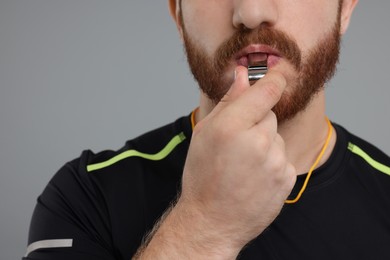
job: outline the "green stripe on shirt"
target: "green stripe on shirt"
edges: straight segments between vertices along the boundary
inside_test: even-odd
[[[383,164],[375,160],[365,152],[359,147],[351,143],[349,143],[348,148],[353,153],[361,157],[362,158],[370,165],[374,168],[381,172],[390,176],[390,167]]]
[[[155,154],[148,154],[140,152],[136,150],[129,150],[122,153],[106,161],[98,163],[87,165],[87,172],[91,172],[97,170],[105,168],[114,164],[124,159],[131,157],[140,157],[149,160],[156,161],[161,160],[168,156],[176,147],[178,145],[183,142],[186,138],[183,132],[173,137],[169,142],[162,150]]]

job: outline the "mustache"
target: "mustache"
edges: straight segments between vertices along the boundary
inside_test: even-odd
[[[296,42],[284,32],[266,27],[261,27],[257,29],[253,30],[242,27],[240,27],[231,37],[221,44],[221,46],[217,49],[214,61],[215,68],[225,68],[231,59],[241,50],[251,44],[260,44],[267,45],[277,50],[285,58],[298,70],[300,69],[302,61],[302,54]]]

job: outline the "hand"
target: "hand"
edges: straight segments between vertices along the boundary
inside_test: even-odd
[[[187,212],[187,215],[196,216],[196,221],[187,224],[199,227],[200,237],[210,240],[217,247],[234,247],[238,253],[245,244],[263,232],[266,227],[270,225],[279,213],[296,180],[295,168],[287,161],[284,142],[277,132],[277,120],[275,115],[271,110],[281,97],[286,85],[286,81],[282,74],[272,70],[262,79],[250,87],[246,68],[238,67],[236,71],[236,79],[228,93],[208,116],[197,124],[194,130],[183,174],[182,193],[175,208],[179,212]]]
[[[209,115],[195,126],[183,174],[182,193],[176,205],[168,210],[147,239],[146,243],[142,245],[134,258],[141,259],[235,259],[243,247],[251,240],[260,234],[278,215],[296,180],[295,168],[287,161],[283,140],[277,132],[277,120],[271,109],[279,100],[286,85],[283,75],[272,70],[262,79],[249,87],[247,68],[237,67],[236,78],[228,93]]]

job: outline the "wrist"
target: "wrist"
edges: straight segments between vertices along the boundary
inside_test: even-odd
[[[188,241],[188,245],[192,248],[194,252],[205,254],[202,256],[212,259],[235,259],[242,248],[246,243],[237,240],[237,233],[233,233],[226,229],[226,224],[223,220],[213,219],[210,215],[206,215],[203,210],[204,206],[195,206],[180,200],[179,200],[176,206],[172,211],[172,219],[170,219],[175,227],[175,231],[183,237],[180,238],[184,241]]]
[[[179,201],[174,208],[172,208],[160,224],[146,248],[142,258],[152,258],[157,255],[161,260],[165,258],[170,259],[174,258],[187,259],[235,259],[243,247],[246,243],[241,244],[232,239],[233,235],[228,235],[223,232],[206,217],[196,208]]]

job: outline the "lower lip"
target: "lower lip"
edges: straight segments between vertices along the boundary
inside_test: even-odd
[[[270,55],[269,55],[267,60],[267,64],[268,68],[269,69],[273,67],[279,62],[281,58],[280,56]]]

